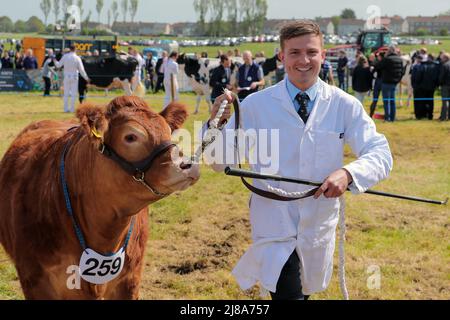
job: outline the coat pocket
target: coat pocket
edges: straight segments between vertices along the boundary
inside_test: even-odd
[[[256,240],[264,238],[275,238],[286,237],[288,234],[289,220],[289,216],[287,204],[285,203],[264,198],[257,195],[252,195],[251,202],[250,217],[253,239]]]
[[[343,161],[343,153],[344,141],[342,133],[327,131],[322,131],[316,130],[314,133],[315,157],[315,166],[316,178],[323,180],[334,171],[342,167]]]

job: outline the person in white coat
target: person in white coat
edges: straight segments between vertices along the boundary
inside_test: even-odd
[[[132,82],[132,91],[134,92],[136,89],[140,84],[142,80],[142,71],[145,66],[145,61],[137,50],[131,47],[128,48],[128,53],[137,60],[138,63],[134,74],[134,78]]]
[[[171,52],[165,65],[164,66],[164,82],[165,92],[164,109],[173,101],[178,101],[179,97],[178,90],[178,83],[177,76],[179,71],[179,67],[176,61],[178,57],[178,53],[174,51],[175,52]]]
[[[70,45],[70,51],[63,56],[59,62],[54,57],[53,59],[54,63],[57,68],[61,68],[64,67],[64,112],[74,112],[75,101],[78,90],[78,85],[79,73],[89,84],[90,80],[86,73],[81,59],[76,53],[76,49],[75,45]],[[69,97],[71,98],[70,107],[69,106]]]
[[[393,161],[386,137],[376,131],[375,125],[358,100],[336,87],[331,86],[319,79],[320,68],[324,59],[323,36],[318,25],[310,21],[295,21],[283,27],[280,38],[281,48],[279,56],[285,67],[287,75],[284,80],[273,86],[250,95],[242,102],[239,122],[243,131],[256,130],[256,135],[248,135],[249,142],[244,148],[244,153],[249,161],[252,171],[323,182],[313,197],[288,202],[273,200],[252,193],[250,201],[250,218],[253,243],[240,260],[232,272],[242,289],[247,290],[257,283],[271,293],[272,299],[307,299],[310,295],[324,290],[328,287],[332,275],[335,235],[341,203],[340,198],[348,188],[355,194],[363,192],[388,176],[392,169]],[[268,185],[290,192],[300,192],[312,188],[304,185],[281,182],[254,180],[252,185],[269,191]],[[223,139],[218,139],[208,147],[218,150],[224,147],[225,155],[234,154],[234,139],[226,139],[231,136],[223,130]],[[278,136],[277,143],[273,145],[270,165],[259,159],[257,151],[264,143]],[[204,152],[204,160],[217,171],[223,170],[226,165],[235,165],[224,159],[217,160],[217,152],[210,152]],[[234,130],[236,120],[228,105],[219,123],[229,119],[225,130]],[[343,153],[344,143],[349,145],[358,158],[347,165],[343,165]],[[214,118],[222,101],[232,102],[233,97],[225,93],[217,98],[209,121]],[[266,129],[276,129],[275,133],[267,140]]]

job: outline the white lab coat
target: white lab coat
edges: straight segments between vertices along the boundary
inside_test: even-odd
[[[179,70],[179,67],[177,62],[170,58],[169,58],[164,66],[164,81],[163,81],[165,89],[165,93],[164,108],[168,106],[170,103],[172,99],[172,88],[171,75],[173,75],[173,81],[174,89],[173,87],[174,97],[174,101],[179,101],[178,84],[177,78]]]
[[[55,66],[58,68],[64,67],[64,112],[74,112],[75,101],[78,91],[78,83],[79,73],[87,82],[88,77],[85,71],[81,58],[77,56],[75,52],[69,52],[64,55],[60,61],[55,61]],[[72,99],[69,106],[69,96]]]
[[[135,56],[133,56],[137,61],[138,62],[134,75],[135,78],[132,87],[133,92],[140,83],[142,79],[141,77],[142,73],[142,70],[145,66],[145,61],[141,56],[139,53]]]
[[[306,126],[296,112],[287,90],[285,80],[271,87],[247,97],[241,104],[241,123],[244,130],[251,128],[279,129],[279,167],[276,174],[319,182],[323,180],[334,171],[343,167],[343,151],[344,143],[348,143],[359,159],[345,166],[354,179],[350,187],[353,193],[361,193],[388,176],[392,168],[392,158],[388,144],[384,136],[376,132],[375,124],[366,113],[357,99],[337,88],[329,85],[319,79],[321,85],[318,91],[314,106]],[[284,202],[267,199],[253,194],[250,201],[250,217],[253,243],[237,264],[232,272],[242,289],[246,290],[258,282],[267,290],[275,292],[281,269],[295,248],[300,259],[303,294],[308,295],[325,290],[329,284],[332,274],[336,227],[338,222],[339,199],[328,199],[322,196],[317,200],[310,198],[294,201]],[[270,185],[289,191],[303,191],[312,187],[284,182],[270,182]],[[254,171],[267,173],[263,166],[258,163],[250,167]],[[233,152],[233,142],[230,138],[226,144],[226,152]],[[227,129],[234,129],[234,115],[227,125]],[[247,156],[255,152],[255,148],[250,147],[245,150]],[[260,188],[267,189],[256,179],[253,184]],[[258,146],[258,140],[252,139],[251,146]],[[212,161],[210,156],[205,152],[206,161]],[[221,170],[224,166],[212,166],[216,170]]]

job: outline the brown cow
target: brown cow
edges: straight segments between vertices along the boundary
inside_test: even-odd
[[[172,131],[182,126],[187,116],[186,107],[173,103],[159,114],[152,111],[142,99],[135,97],[117,97],[105,107],[85,105],[76,110],[80,124],[74,128],[74,123],[46,120],[32,124],[23,130],[13,143],[0,163],[0,241],[15,264],[24,294],[27,299],[138,299],[144,252],[148,231],[147,206],[175,191],[186,189],[200,178],[198,167],[183,161],[182,155],[174,145],[169,143]],[[117,252],[123,245],[133,219],[134,225],[126,252],[123,269],[116,278],[105,284],[93,284],[81,279],[80,288],[72,289],[68,284],[70,266],[78,266],[83,250],[74,230],[74,225],[68,213],[62,185],[62,176],[67,182],[74,218],[81,230],[88,247],[104,255]],[[134,179],[127,166],[145,167],[144,180]],[[158,153],[153,155],[153,161],[143,166],[139,163],[162,145]],[[64,150],[67,146],[64,175],[60,171]],[[137,172],[133,176],[141,179],[143,173]]]

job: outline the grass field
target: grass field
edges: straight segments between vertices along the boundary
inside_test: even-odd
[[[233,267],[250,243],[250,231],[247,202],[249,194],[236,178],[227,177],[202,166],[202,177],[195,186],[182,193],[176,194],[149,207],[150,236],[147,246],[143,278],[140,295],[142,299],[259,299],[259,289],[241,292],[230,273]],[[347,285],[351,299],[450,299],[450,210],[448,206],[439,206],[366,195],[355,196],[347,194],[347,222],[346,263]],[[377,129],[388,137],[394,158],[394,168],[390,178],[377,185],[376,190],[431,198],[442,199],[450,195],[450,122],[413,120],[413,107],[401,107],[398,111],[398,122],[386,123],[376,120]],[[68,119],[73,116],[62,113],[62,99],[58,97],[45,98],[35,95],[17,95],[1,94],[0,99],[0,156],[2,156],[18,132],[32,121],[44,119]],[[0,247],[0,299],[23,299],[15,269]],[[336,268],[328,291],[314,295],[311,299],[341,299]],[[367,284],[372,266],[379,266],[381,273],[381,289],[368,289]],[[185,127],[192,132],[194,120],[203,120],[207,118],[206,104],[202,101],[202,113],[189,117]],[[161,110],[163,95],[147,95],[146,100],[156,110]],[[194,107],[194,95],[184,93],[181,97],[192,113]],[[107,103],[112,96],[92,98],[96,103]],[[437,101],[435,111],[435,119],[440,111],[441,102]],[[347,149],[346,162],[354,159]]]

